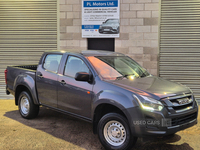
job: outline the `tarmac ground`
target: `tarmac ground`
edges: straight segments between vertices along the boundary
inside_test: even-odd
[[[0,100],[0,150],[104,150],[104,149],[98,139],[98,136],[93,134],[91,124],[71,117],[49,109],[41,107],[38,117],[34,119],[29,120],[23,119],[20,115],[18,111],[18,106],[15,107],[14,100]],[[150,138],[139,138],[135,146],[132,150],[196,150],[200,150],[200,124],[197,125],[182,131],[176,133],[175,135],[162,138],[158,138],[154,139]],[[198,121],[200,118],[198,115]]]

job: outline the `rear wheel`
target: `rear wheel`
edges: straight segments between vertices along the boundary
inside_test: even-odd
[[[126,118],[119,114],[115,113],[108,113],[101,118],[98,124],[98,133],[99,139],[103,146],[108,150],[127,150],[131,148],[136,143],[137,139],[137,137],[133,137],[131,134],[131,132],[128,124]]]
[[[39,109],[39,105],[35,105],[33,102],[32,98],[29,93],[30,92],[24,91],[22,92],[21,92],[19,97],[18,100],[18,104],[20,115],[24,118],[29,119],[34,118],[38,115]]]

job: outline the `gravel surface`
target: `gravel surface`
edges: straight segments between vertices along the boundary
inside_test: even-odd
[[[104,150],[98,139],[98,136],[92,133],[92,126],[91,124],[68,116],[51,110],[43,107],[41,107],[38,117],[34,119],[29,120],[23,119],[20,115],[18,111],[18,107],[14,105],[14,100],[0,100],[0,150]],[[146,139],[139,138],[135,146],[132,150],[192,150],[200,150],[199,142],[200,138],[200,125],[198,124],[193,127],[183,131],[178,132],[174,136],[170,136],[162,138],[158,138],[154,139],[150,138],[144,138]],[[200,119],[198,116],[198,120]]]

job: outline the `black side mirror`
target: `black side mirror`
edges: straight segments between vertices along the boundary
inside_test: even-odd
[[[90,77],[89,73],[83,72],[77,72],[75,76],[75,80],[78,81],[89,81]]]

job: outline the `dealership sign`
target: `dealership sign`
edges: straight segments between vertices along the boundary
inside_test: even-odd
[[[85,38],[112,38],[119,37],[120,26],[119,21],[120,20],[119,15],[120,11],[119,7],[120,3],[120,0],[100,0],[96,1],[92,0],[82,0],[82,37]]]

